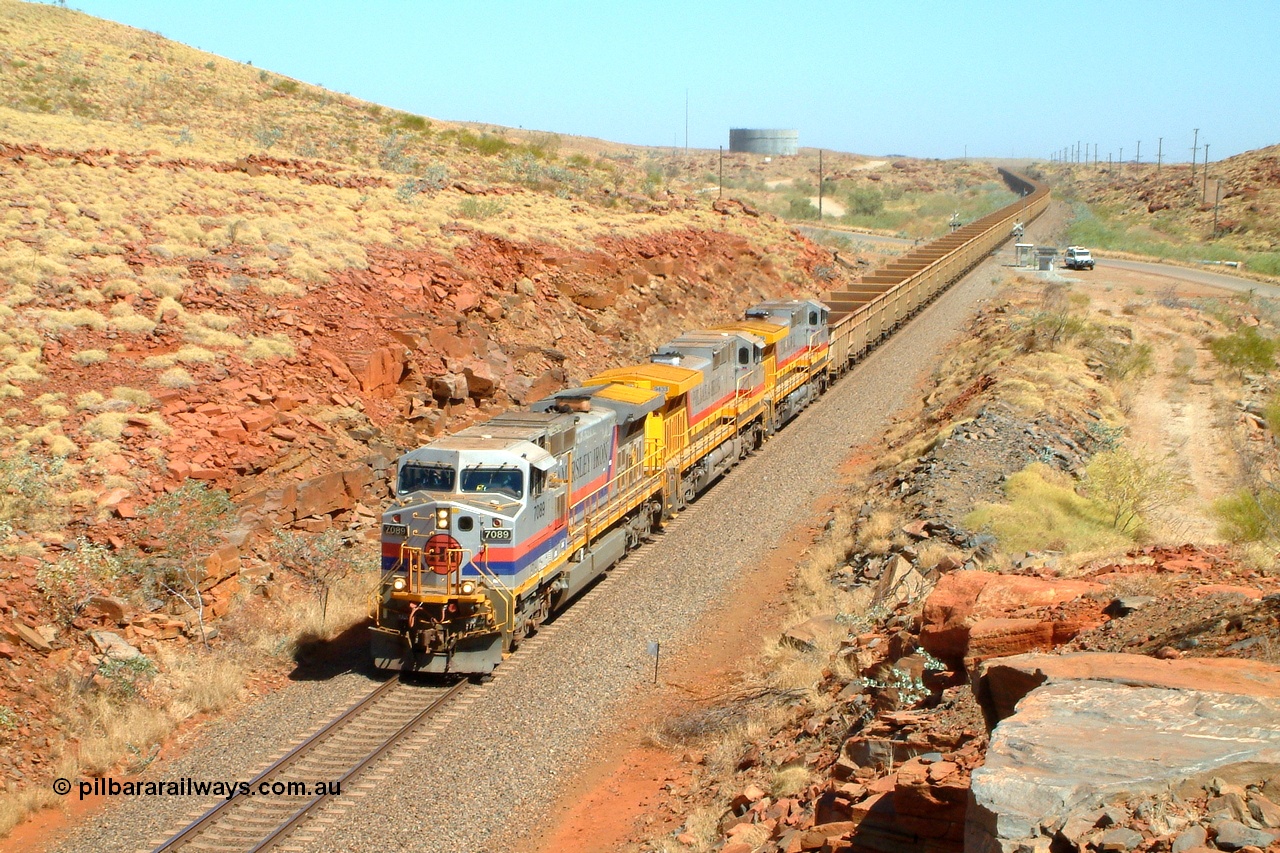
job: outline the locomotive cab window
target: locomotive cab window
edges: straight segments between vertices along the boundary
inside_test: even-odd
[[[748,347],[743,346],[739,348],[738,357],[738,363],[741,365],[750,365],[750,352]]]
[[[522,473],[516,468],[491,468],[479,467],[462,471],[461,479],[461,490],[466,493],[501,493],[517,499],[524,497],[524,483]]]
[[[452,468],[441,465],[423,465],[410,463],[402,466],[399,472],[397,486],[397,493],[403,495],[418,491],[449,492],[453,491],[455,480],[455,473]]]
[[[810,326],[817,326],[819,321],[818,312],[811,310],[809,314],[809,322],[808,320]]]

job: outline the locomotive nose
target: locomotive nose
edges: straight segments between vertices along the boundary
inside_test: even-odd
[[[437,533],[428,538],[423,549],[423,562],[433,573],[446,576],[460,567],[463,559],[463,550],[459,542],[452,536],[446,533]]]

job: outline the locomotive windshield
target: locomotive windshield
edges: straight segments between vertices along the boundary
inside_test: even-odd
[[[397,493],[402,495],[418,491],[449,492],[453,491],[455,480],[455,471],[450,467],[439,465],[406,464],[400,468],[397,489]]]
[[[481,467],[464,470],[461,476],[461,491],[466,492],[484,493],[491,492],[502,492],[516,498],[522,498],[524,494],[524,483],[521,470],[509,468],[486,468]]]

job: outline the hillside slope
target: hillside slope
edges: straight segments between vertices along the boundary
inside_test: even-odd
[[[680,331],[728,319],[761,298],[818,295],[852,273],[786,223],[745,203],[701,191],[706,154],[681,163],[667,152],[550,135],[446,123],[390,110],[63,8],[0,0],[0,484],[0,780],[19,797],[0,798],[0,833],[27,808],[50,798],[42,779],[105,773],[153,752],[175,726],[277,681],[309,641],[332,636],[362,611],[375,520],[387,464],[400,451],[648,352]],[[994,171],[932,167],[911,178],[917,192],[934,176],[959,193],[964,182],[990,183]],[[334,605],[327,594],[344,572],[353,579]]]
[[[46,532],[73,536],[109,516],[95,505],[103,493],[122,488],[139,501],[195,472],[218,485],[269,472],[299,448],[318,441],[316,471],[376,439],[406,445],[609,363],[636,357],[678,329],[727,316],[756,297],[817,291],[810,269],[823,256],[773,220],[692,203],[652,186],[620,147],[617,160],[568,154],[554,138],[521,142],[402,115],[63,9],[9,2],[0,4],[4,107],[0,109],[1,244],[4,438],[43,464],[58,458],[67,517]]]
[[[337,573],[374,564],[367,537],[380,497],[375,472],[399,451],[630,358],[685,328],[725,320],[758,298],[818,292],[825,284],[812,271],[832,259],[769,215],[673,193],[650,151],[508,131],[484,132],[387,110],[66,9],[0,0],[0,484],[0,777],[19,805],[0,796],[0,829],[49,796],[41,778],[105,772],[128,755],[144,755],[178,723],[277,678],[302,641],[335,630],[334,609],[314,605],[315,560],[330,559]],[[143,655],[125,662],[104,653],[114,635]],[[343,612],[359,614],[366,579],[348,588]],[[219,634],[214,656],[189,654],[204,634]],[[240,620],[203,631],[229,610]]]
[[[1041,167],[1058,195],[1077,202],[1077,220],[1068,234],[1071,240],[1097,247],[1186,261],[1233,261],[1255,275],[1280,278],[1280,145],[1275,145],[1209,163],[1207,173],[1204,164],[1166,164],[1157,170],[1155,163],[1102,165],[1080,164],[1052,164]]]

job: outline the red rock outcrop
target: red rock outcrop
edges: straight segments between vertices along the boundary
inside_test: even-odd
[[[1045,618],[1033,612],[1038,608],[1064,603],[1104,589],[1102,585],[1087,581],[1004,575],[974,570],[944,574],[924,604],[920,637],[921,644],[930,654],[954,666],[962,666],[965,660],[1020,653],[1034,649],[1048,649],[1074,635],[1085,626],[1085,620]]]

